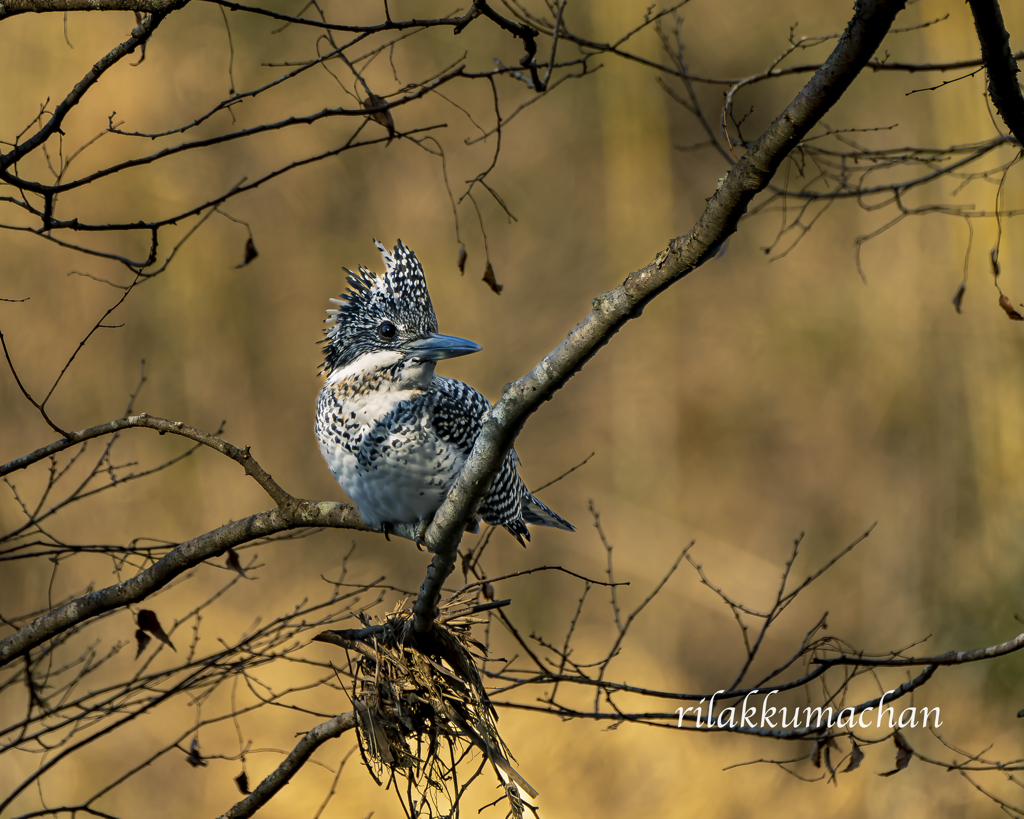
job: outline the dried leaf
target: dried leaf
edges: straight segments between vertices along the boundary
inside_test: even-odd
[[[830,760],[829,752],[829,748],[838,748],[831,736],[817,739],[812,754],[812,763],[817,767],[821,767],[823,751],[824,753],[824,760],[825,766],[830,772],[834,774],[834,770]]]
[[[209,763],[201,756],[199,749],[198,737],[196,736],[192,741],[189,753],[186,757],[186,761],[193,767],[206,767]]]
[[[856,770],[866,756],[857,744],[851,740],[851,750],[848,763],[842,772],[850,772]]]
[[[238,776],[234,778],[234,781],[239,790],[243,795],[247,795],[251,793],[246,772],[243,770]]]
[[[954,306],[957,313],[960,314],[963,300],[965,293],[966,287],[965,283],[961,283],[952,300]]]
[[[483,281],[487,284],[494,293],[500,295],[505,285],[499,284],[496,280],[494,270],[490,261],[488,261],[486,265],[483,277]]]
[[[897,766],[900,770],[906,768],[914,754],[914,750],[901,733],[898,732],[893,736],[898,749],[897,754]]]
[[[914,753],[912,748],[903,736],[898,731],[894,735],[894,741],[897,747],[896,760],[896,767],[892,770],[879,775],[887,777],[897,773],[903,770],[909,765]]]
[[[998,260],[998,249],[994,248],[990,254],[993,275],[996,279],[1001,274],[1000,266]]]
[[[465,270],[465,266],[467,259],[467,252],[464,246],[460,248],[457,260],[457,265],[460,273],[464,274]]]
[[[129,64],[133,67],[136,67],[142,64],[146,56],[146,41],[144,40],[142,44],[140,56],[137,62]],[[135,12],[136,25],[141,25],[145,19],[143,13],[136,11]],[[68,43],[69,47],[71,45],[69,41]]]
[[[385,127],[388,132],[388,140],[386,144],[389,146],[395,135],[395,124],[390,110],[383,110],[369,115],[371,119]],[[383,98],[371,93],[362,103],[362,108],[375,108],[387,104]]]
[[[139,611],[137,618],[137,622],[139,629],[148,632],[175,651],[176,649],[168,636],[161,626],[157,617],[156,613],[151,610],[145,609]]]
[[[242,263],[238,265],[236,265],[234,269],[239,269],[247,266],[251,262],[259,256],[253,238],[250,236],[247,240],[244,253],[244,259]]]
[[[1009,299],[1005,295],[1001,293],[999,299],[999,305],[1006,313],[1011,320],[1019,321],[1024,320],[1024,316],[1015,309]]]
[[[135,633],[135,638],[137,642],[137,651],[135,659],[138,659],[152,638],[147,633],[141,629],[137,629]]]
[[[238,555],[233,548],[229,548],[227,552],[227,566],[237,572],[243,579],[250,579],[246,574],[240,563],[240,560]]]
[[[494,601],[494,590],[493,585],[489,582],[484,582],[481,587],[481,591],[484,598],[489,601]]]

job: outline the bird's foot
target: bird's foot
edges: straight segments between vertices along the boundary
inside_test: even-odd
[[[431,521],[430,519],[419,522],[414,541],[421,552],[425,549],[425,537]]]

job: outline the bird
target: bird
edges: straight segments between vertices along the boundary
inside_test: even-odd
[[[391,253],[375,239],[386,269],[382,277],[361,266],[357,274],[346,268],[348,290],[332,302],[323,339],[324,362],[319,373],[327,377],[318,397],[315,429],[321,453],[341,489],[354,501],[364,522],[388,536],[396,524],[417,524],[417,543],[422,543],[423,535],[469,456],[491,403],[478,391],[461,381],[434,374],[436,362],[480,351],[475,341],[440,334],[422,266],[414,253],[399,239]],[[502,526],[524,546],[531,539],[527,525],[541,525],[574,532],[575,527],[532,495],[518,473],[519,457],[511,449],[467,529],[477,532],[479,518],[489,525]]]

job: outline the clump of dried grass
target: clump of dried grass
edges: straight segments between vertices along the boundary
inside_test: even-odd
[[[364,763],[380,784],[406,780],[412,807],[414,793],[419,795],[418,815],[457,815],[459,800],[466,789],[489,765],[505,784],[514,819],[523,817],[519,789],[532,797],[538,794],[509,763],[510,754],[496,727],[497,715],[489,701],[476,662],[486,656],[486,648],[471,636],[472,627],[484,622],[480,612],[508,602],[476,604],[467,592],[442,602],[432,628],[424,633],[415,633],[409,600],[402,600],[382,623],[361,629],[323,632],[316,638],[356,653],[352,699],[359,717],[359,743]],[[458,764],[470,757],[475,747],[483,757],[470,779],[459,785]]]

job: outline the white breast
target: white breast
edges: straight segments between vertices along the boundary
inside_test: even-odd
[[[401,405],[416,398],[419,391],[397,390],[373,390],[362,395],[346,396],[342,405],[337,407],[332,395],[323,396],[338,408],[334,415],[338,419],[331,429],[321,422],[317,428],[320,450],[336,480],[358,507],[362,518],[371,526],[379,527],[384,523],[415,523],[432,518],[465,460],[463,453],[436,436],[427,417],[401,413]],[[405,423],[383,427],[378,424],[397,408]],[[324,388],[325,393],[332,388],[329,382]]]

